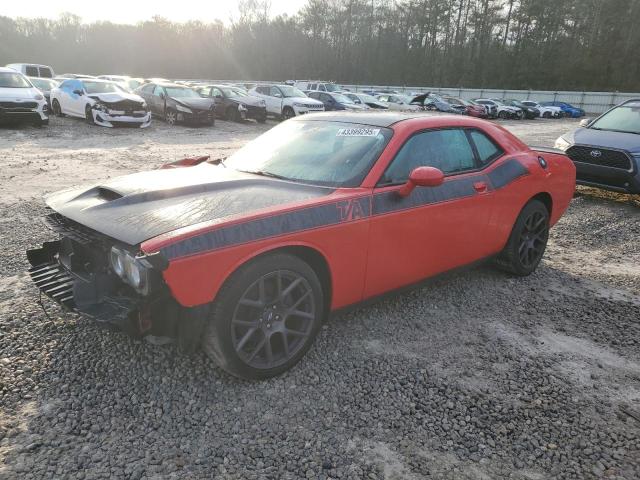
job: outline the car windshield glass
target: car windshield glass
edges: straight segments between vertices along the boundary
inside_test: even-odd
[[[520,107],[527,106],[522,103],[516,100],[506,100],[505,102],[510,105]]]
[[[336,187],[356,187],[360,184],[386,145],[392,134],[391,129],[341,122],[313,121],[286,121],[275,127],[243,147],[224,162],[226,166],[242,171],[283,178],[309,184]]]
[[[122,90],[117,84],[109,82],[98,82],[84,81],[83,83],[87,94],[113,93],[121,93]]]
[[[367,102],[378,102],[378,100],[374,97],[370,95],[366,94],[358,94],[359,97],[362,101]]]
[[[354,103],[353,101],[344,95],[340,94],[333,94],[333,98],[338,102],[341,103],[350,104]]]
[[[200,95],[192,89],[184,87],[165,87],[168,97],[185,98],[200,98]]]
[[[31,83],[37,88],[41,90],[49,91],[50,90],[58,85],[58,83],[52,80],[44,78],[30,78]]]
[[[640,102],[635,102],[615,108],[604,115],[593,123],[590,128],[601,130],[617,131],[619,132],[640,134]]]
[[[142,83],[140,81],[129,79],[131,80],[127,80],[126,83],[131,90],[134,90],[139,87]]]
[[[220,88],[223,92],[225,96],[230,97],[236,96],[237,97],[244,97],[248,96],[248,94],[242,90],[237,88],[229,87],[225,87],[227,88]]]
[[[32,86],[26,78],[22,75],[18,73],[6,72],[0,72],[0,87],[5,88],[31,88]]]
[[[339,85],[333,84],[325,84],[325,87],[326,91],[331,92],[336,92],[342,90],[342,89]]]
[[[294,87],[288,86],[281,86],[279,87],[285,97],[289,98],[294,97],[304,97],[308,96],[305,93],[298,89]]]

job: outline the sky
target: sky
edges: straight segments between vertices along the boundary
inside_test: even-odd
[[[68,12],[80,16],[85,23],[91,23],[97,21],[110,21],[116,23],[127,23],[131,24],[150,19],[154,16],[158,15],[177,22],[183,22],[191,20],[199,20],[205,22],[220,20],[226,23],[232,18],[238,18],[238,0],[158,0],[154,1],[146,0],[104,0],[97,2],[90,0],[32,0],[26,1],[0,0],[0,16],[32,18],[36,17],[57,18],[61,13]],[[270,12],[272,16],[285,13],[293,16],[305,4],[307,0],[271,0]]]

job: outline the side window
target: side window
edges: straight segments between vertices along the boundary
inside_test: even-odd
[[[211,91],[211,87],[204,87],[200,89],[199,88],[198,92],[201,96],[206,97],[208,97],[209,96]]]
[[[325,84],[318,84],[318,89],[321,91],[326,91],[326,89],[324,85]]]
[[[25,72],[26,76],[30,76],[37,77],[39,76],[38,67],[29,65],[28,64],[25,68]]]
[[[498,157],[504,152],[489,138],[484,134],[477,130],[471,130],[470,135],[478,153],[480,162],[484,165],[489,163]]]
[[[212,96],[216,98],[221,97],[223,97],[222,92],[221,90],[215,87],[213,87],[212,90]]]
[[[164,88],[162,86],[158,85],[156,85],[153,92],[154,95],[159,96],[164,90]]]
[[[325,102],[329,102],[333,100],[331,96],[325,93],[321,93],[320,96],[321,101]]]
[[[476,168],[474,154],[471,146],[464,131],[460,129],[447,129],[445,130],[435,130],[419,133],[410,138],[403,146],[394,159],[382,178],[380,183],[404,183],[408,179],[410,172],[419,167],[428,166],[438,168],[446,174],[453,174]]]
[[[382,95],[378,97],[379,100],[384,102],[388,102],[389,101],[389,97],[385,95]]]
[[[47,67],[40,67],[39,70],[40,77],[47,78],[52,78],[53,75],[51,69]]]
[[[282,95],[280,91],[277,87],[273,86],[270,88],[269,95],[271,96],[281,98],[282,96]]]
[[[319,99],[319,95],[315,92],[312,91],[308,93],[308,95],[309,97],[317,100]]]
[[[308,87],[309,90],[317,90],[317,84],[313,83],[311,84],[309,84]]]
[[[267,95],[269,95],[269,91],[268,87],[265,87],[259,86],[257,87],[256,88],[256,92],[260,94]]]

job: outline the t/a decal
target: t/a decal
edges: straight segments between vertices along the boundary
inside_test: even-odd
[[[360,219],[365,217],[366,215],[362,206],[359,199],[354,199],[341,202],[337,203],[336,206],[339,212],[339,218],[341,222],[355,220]]]

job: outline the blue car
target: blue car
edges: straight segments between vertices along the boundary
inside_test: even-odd
[[[627,101],[609,110],[595,119],[583,119],[580,123],[580,128],[556,139],[555,147],[564,151],[575,164],[577,177],[575,183],[631,194],[640,194],[640,99]]]
[[[541,103],[542,106],[551,106],[560,107],[562,111],[566,116],[574,118],[579,118],[585,116],[585,111],[582,109],[574,106],[565,102],[555,101],[545,102]]]

